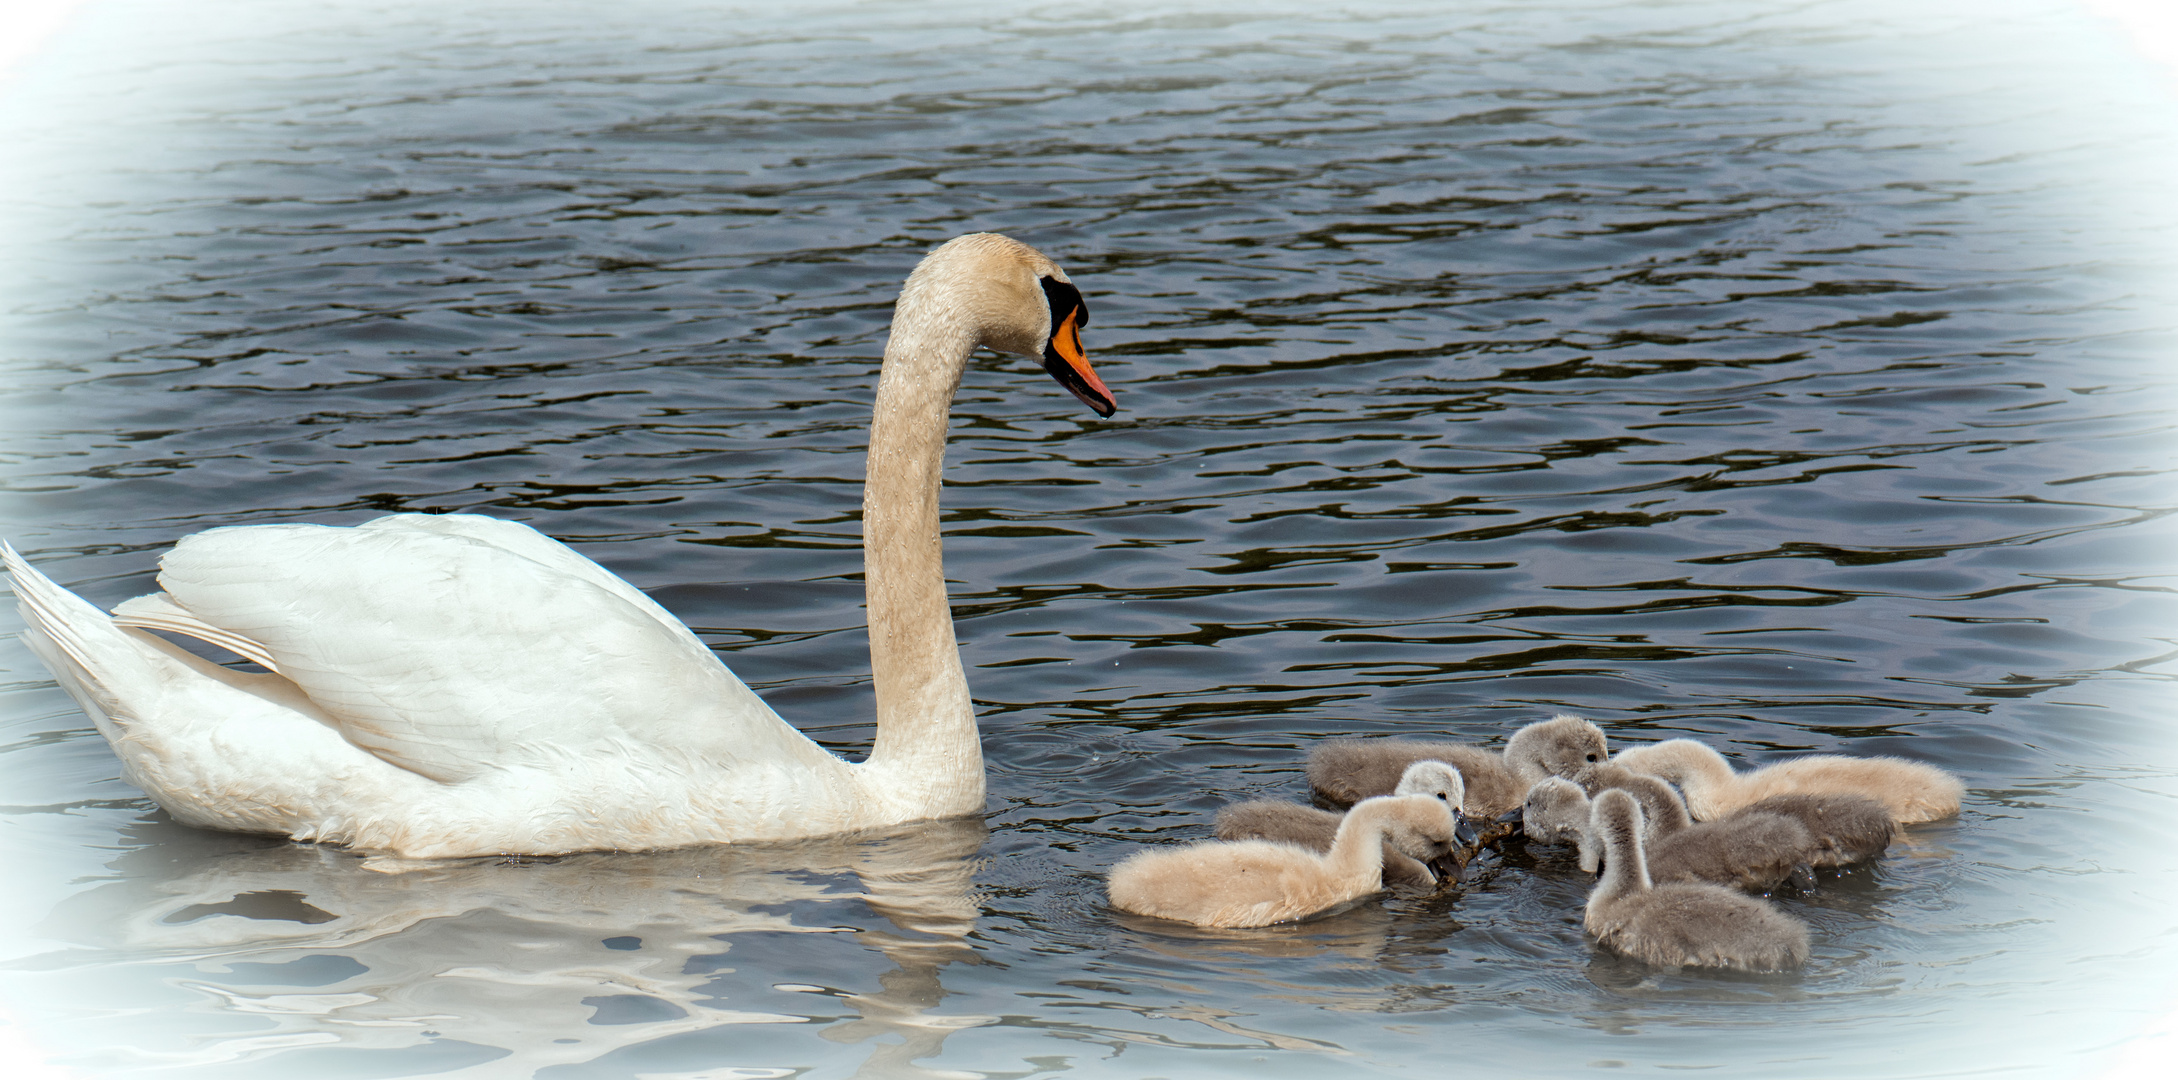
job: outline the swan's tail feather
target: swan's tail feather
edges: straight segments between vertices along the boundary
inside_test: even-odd
[[[125,601],[114,609],[112,621],[117,625],[165,631],[195,638],[225,649],[277,673],[280,667],[263,645],[239,634],[211,625],[175,603],[168,594],[162,592],[138,597]]]
[[[22,637],[35,654],[52,670],[58,682],[80,704],[110,741],[117,739],[130,723],[130,713],[111,677],[122,669],[142,669],[143,657],[106,614],[37,571],[10,544],[0,540],[0,556],[18,599],[18,609],[28,627]]]

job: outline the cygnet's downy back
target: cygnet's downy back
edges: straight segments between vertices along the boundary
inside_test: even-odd
[[[1788,794],[1857,794],[1881,802],[1900,825],[1932,821],[1958,813],[1964,789],[1958,778],[1929,764],[1897,758],[1818,755],[1791,759],[1738,774],[1718,751],[1696,740],[1680,738],[1622,751],[1618,760],[1624,767],[1660,777],[1675,784],[1684,794],[1688,807],[1698,821],[1718,817],[1762,799]]]

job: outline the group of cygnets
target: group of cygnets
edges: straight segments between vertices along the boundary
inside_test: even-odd
[[[1216,840],[1138,853],[1112,868],[1110,902],[1121,910],[1214,927],[1260,927],[1329,912],[1391,886],[1435,887],[1448,860],[1477,841],[1479,828],[1518,828],[1530,842],[1576,844],[1582,869],[1600,874],[1585,909],[1585,928],[1608,949],[1657,965],[1781,972],[1804,964],[1809,948],[1806,924],[1742,890],[1764,892],[1792,879],[1812,886],[1811,870],[1863,862],[1887,851],[1901,826],[1955,815],[1964,789],[1957,777],[1929,765],[1891,757],[1809,756],[1739,774],[1706,743],[1681,738],[1625,749],[1612,758],[1601,728],[1575,716],[1561,715],[1516,731],[1501,753],[1461,744],[1395,739],[1329,741],[1310,752],[1306,773],[1316,798],[1345,812],[1269,800],[1228,805],[1216,818]]]

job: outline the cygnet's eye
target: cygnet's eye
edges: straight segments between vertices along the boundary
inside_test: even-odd
[[[1591,753],[1586,756],[1586,761],[1592,763],[1598,761],[1598,755]]]

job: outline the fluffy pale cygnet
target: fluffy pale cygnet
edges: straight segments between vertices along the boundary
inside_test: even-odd
[[[1321,855],[1296,845],[1257,840],[1204,842],[1136,854],[1114,867],[1107,882],[1111,904],[1122,910],[1206,926],[1234,928],[1265,926],[1305,918],[1381,890],[1383,845],[1387,840],[1406,854],[1425,862],[1451,851],[1458,827],[1453,810],[1442,800],[1430,795],[1389,795],[1361,801],[1341,821],[1329,851]]]
[[[1213,830],[1218,839],[1227,841],[1260,840],[1294,844],[1322,854],[1330,849],[1344,815],[1294,803],[1274,800],[1256,800],[1227,806],[1219,811]],[[1456,820],[1455,841],[1462,846],[1473,843],[1476,833],[1457,808],[1464,799],[1464,780],[1456,769],[1442,761],[1419,761],[1407,767],[1394,794],[1405,795],[1431,795],[1454,809]],[[1428,865],[1403,853],[1387,842],[1384,846],[1382,881],[1387,886],[1431,888],[1439,883],[1439,877]]]
[[[1594,799],[1590,828],[1606,850],[1606,869],[1586,904],[1584,924],[1604,947],[1654,965],[1715,967],[1757,972],[1789,970],[1805,963],[1810,946],[1806,926],[1769,905],[1712,884],[1692,882],[1656,883],[1650,877],[1643,851],[1641,809],[1631,794],[1613,788]]]
[[[1418,760],[1438,760],[1454,765],[1466,780],[1465,810],[1469,817],[1487,822],[1519,806],[1532,783],[1548,775],[1567,775],[1584,764],[1605,760],[1609,755],[1602,731],[1587,721],[1567,714],[1516,731],[1503,754],[1459,743],[1395,739],[1343,739],[1322,743],[1311,752],[1306,772],[1315,794],[1338,806],[1390,792],[1407,767]]]
[[[1819,755],[1788,760],[1737,774],[1719,752],[1694,739],[1674,739],[1622,751],[1614,762],[1633,771],[1651,774],[1677,785],[1696,820],[1708,820],[1769,797],[1792,794],[1859,794],[1882,803],[1898,823],[1911,824],[1936,820],[1957,813],[1964,789],[1958,778],[1933,766],[1898,758]]]

